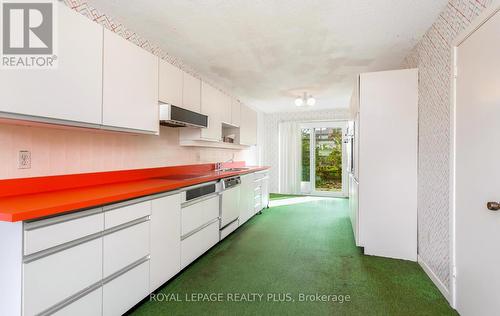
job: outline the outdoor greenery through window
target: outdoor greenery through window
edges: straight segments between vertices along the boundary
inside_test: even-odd
[[[324,128],[319,129],[315,129],[316,146],[315,151],[315,170],[316,178],[315,180],[316,190],[321,191],[342,191],[342,129]]]
[[[302,150],[302,179],[303,183],[309,182],[309,190],[329,192],[342,192],[342,151],[343,137],[341,128],[305,128],[301,130]],[[313,164],[314,170],[314,188],[310,188],[311,182],[311,163]],[[313,156],[311,154],[311,142],[313,142],[314,150]]]

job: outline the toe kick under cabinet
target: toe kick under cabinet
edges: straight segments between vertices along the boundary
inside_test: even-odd
[[[135,305],[181,270],[180,249],[180,203],[179,192],[163,194],[48,218],[24,223],[0,223],[0,230],[6,224],[15,225],[21,230],[23,244],[21,268],[22,292],[21,305],[16,313],[16,307],[8,306],[0,307],[0,315],[121,315]],[[0,290],[4,290],[0,284]]]

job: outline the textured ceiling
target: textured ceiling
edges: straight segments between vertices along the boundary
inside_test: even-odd
[[[314,109],[347,107],[357,73],[398,68],[404,58],[432,24],[446,4],[446,0],[255,0],[171,0],[167,1],[149,0],[89,0],[89,4],[116,19],[145,38],[154,42],[171,55],[179,58],[205,77],[237,96],[243,101],[266,112],[295,111],[294,98],[306,91],[314,95],[318,101]]]

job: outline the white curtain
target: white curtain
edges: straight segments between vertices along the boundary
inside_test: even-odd
[[[301,168],[301,151],[300,128],[298,122],[280,122],[279,125],[279,193],[286,194],[300,194]]]

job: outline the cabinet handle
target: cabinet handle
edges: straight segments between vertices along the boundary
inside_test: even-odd
[[[488,202],[487,204],[487,208],[492,211],[499,211],[500,209],[500,203],[498,202]]]

